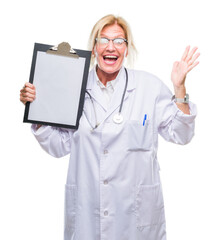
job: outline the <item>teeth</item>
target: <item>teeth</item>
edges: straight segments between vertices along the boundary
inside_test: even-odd
[[[109,55],[111,56],[107,56],[103,57],[106,58],[117,59],[117,57],[115,56],[113,56]]]

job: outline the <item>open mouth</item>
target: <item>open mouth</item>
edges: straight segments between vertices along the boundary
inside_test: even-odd
[[[113,55],[106,55],[104,56],[103,57],[104,61],[107,63],[113,64],[114,63],[117,61],[118,57]]]

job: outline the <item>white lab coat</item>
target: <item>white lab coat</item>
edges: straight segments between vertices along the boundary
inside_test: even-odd
[[[166,240],[164,205],[159,174],[159,167],[157,159],[158,133],[168,141],[180,144],[187,144],[194,135],[194,121],[196,113],[196,106],[190,103],[191,116],[183,114],[171,100],[172,94],[168,89],[157,77],[142,71],[128,70],[128,85],[123,104],[122,113],[124,120],[122,124],[114,124],[113,119],[114,114],[118,113],[125,84],[125,71],[123,67],[118,76],[118,81],[111,101],[108,107],[102,92],[96,82],[94,70],[89,73],[87,88],[93,99],[99,124],[98,128],[92,131],[90,126],[96,124],[94,111],[90,98],[86,95],[85,100],[84,111],[77,131],[45,126],[36,131],[34,124],[32,128],[35,136],[44,150],[55,157],[61,157],[70,153],[69,167],[65,191],[65,221],[64,240]],[[146,113],[147,119],[143,127],[143,120]]]

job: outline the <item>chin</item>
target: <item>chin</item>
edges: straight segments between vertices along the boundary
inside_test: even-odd
[[[122,65],[116,66],[106,66],[100,65],[99,68],[104,72],[109,74],[113,74],[117,72],[121,69]]]

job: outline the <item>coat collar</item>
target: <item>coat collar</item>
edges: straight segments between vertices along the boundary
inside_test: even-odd
[[[125,67],[122,67],[117,77],[117,82],[112,98],[108,110],[107,108],[107,104],[104,98],[103,99],[103,94],[100,88],[101,87],[97,85],[96,78],[95,67],[90,71],[87,85],[87,89],[93,98],[98,104],[102,106],[102,107],[107,113],[107,115],[111,114],[112,112],[116,110],[116,108],[120,106],[122,97],[124,91],[126,79]],[[127,89],[125,94],[124,101],[125,101],[128,96],[130,92],[136,88],[136,86],[133,75],[133,71],[128,70],[127,68],[128,74],[128,82]]]
[[[95,67],[89,72],[89,76],[86,89],[89,90],[93,90],[96,85],[97,85],[95,81],[96,81],[96,67]],[[127,91],[130,91],[136,88],[136,85],[134,81],[133,72],[131,73],[132,72],[128,69],[127,68],[128,72],[128,82]],[[123,65],[117,77],[119,77],[119,81],[120,79],[121,78],[125,78],[125,69],[124,71],[125,67]],[[121,76],[119,75],[121,72]]]

